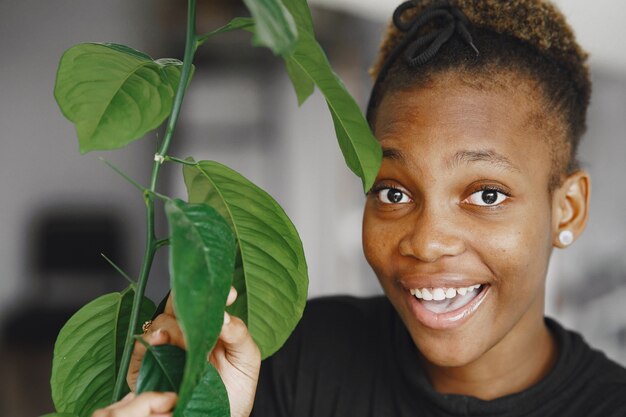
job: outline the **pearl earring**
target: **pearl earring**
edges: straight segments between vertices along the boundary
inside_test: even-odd
[[[573,233],[569,230],[564,230],[559,233],[559,237],[558,238],[560,243],[564,246],[568,246],[573,243],[574,239],[574,237]]]

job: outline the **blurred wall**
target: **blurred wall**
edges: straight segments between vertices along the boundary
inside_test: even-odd
[[[141,240],[143,224],[140,217],[143,204],[140,194],[98,160],[96,154],[80,156],[74,127],[61,114],[53,98],[53,89],[57,65],[64,50],[79,42],[106,40],[140,46],[150,39],[151,26],[142,9],[150,1],[85,1],[65,0],[50,2],[26,0],[0,2],[0,49],[2,58],[0,76],[0,193],[2,197],[0,255],[3,276],[0,280],[0,314],[29,296],[36,278],[30,275],[29,255],[33,248],[30,232],[33,220],[47,210],[100,209],[119,214],[128,230],[129,250],[135,255]],[[139,181],[146,182],[151,156],[144,143],[136,143],[128,151],[101,155],[120,165]]]
[[[0,2],[0,217],[0,325],[3,334],[0,343],[2,377],[0,381],[0,416],[30,417],[52,411],[49,384],[52,343],[49,333],[58,331],[56,319],[75,307],[104,292],[124,288],[125,281],[113,273],[80,276],[82,272],[64,273],[45,273],[37,264],[37,228],[41,221],[56,216],[79,220],[94,215],[100,218],[113,218],[123,231],[120,241],[129,261],[122,265],[131,274],[136,274],[143,245],[143,204],[142,195],[97,159],[98,154],[79,155],[74,128],[61,114],[53,98],[55,73],[62,52],[74,44],[87,41],[109,41],[127,43],[144,50],[154,35],[148,0],[132,0],[83,1],[73,0],[46,1],[25,0]],[[140,182],[147,182],[152,156],[149,142],[137,142],[124,152],[101,154],[120,166]],[[54,240],[41,250],[59,250],[66,253],[72,249],[68,242]]]

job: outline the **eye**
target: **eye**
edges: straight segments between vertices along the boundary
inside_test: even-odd
[[[395,188],[385,187],[387,188],[382,188],[376,191],[376,195],[379,200],[380,201],[385,204],[398,204],[407,203],[411,201],[408,195],[399,189]]]
[[[503,192],[496,189],[491,188],[487,188],[474,192],[464,201],[470,204],[478,206],[496,206],[500,204],[508,198],[510,197]]]

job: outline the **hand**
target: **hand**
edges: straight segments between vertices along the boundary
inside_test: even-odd
[[[173,414],[171,412],[176,402],[177,398],[176,393],[161,393],[147,392],[136,396],[132,393],[129,394],[120,401],[109,406],[104,409],[96,410],[91,417],[169,417]]]
[[[226,388],[231,408],[231,417],[246,417],[250,414],[254,400],[260,367],[260,352],[242,320],[224,312],[224,324],[216,344],[208,359],[215,367],[220,374]],[[169,295],[163,315],[157,316],[146,333],[143,337],[146,342],[152,345],[171,344],[186,349],[184,338],[175,316],[172,301],[173,296]],[[146,348],[140,343],[136,341],[127,379],[128,385],[135,391],[136,381]],[[231,305],[236,300],[237,294],[235,289],[231,288],[226,305]]]

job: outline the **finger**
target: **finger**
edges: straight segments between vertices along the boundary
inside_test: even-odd
[[[166,414],[172,410],[176,403],[177,397],[175,393],[167,393],[145,392],[136,397],[131,401],[113,410],[113,416],[128,416],[137,417],[152,416],[156,414]]]
[[[136,341],[134,345],[133,351],[129,365],[129,368],[126,379],[130,388],[134,391],[136,387],[136,382],[141,366],[141,364],[146,352],[146,347],[140,341]],[[167,332],[161,329],[155,329],[151,326],[148,333],[141,337],[150,345],[161,345],[169,343],[171,338]]]
[[[112,411],[121,407],[122,407],[130,402],[135,398],[135,394],[131,392],[131,393],[127,394],[123,399],[115,403],[114,403],[103,409],[97,410],[93,413],[92,417],[109,417],[113,415]]]
[[[227,299],[226,306],[228,306],[232,305],[235,301],[237,297],[237,290],[233,287],[231,286],[229,294]]]
[[[110,410],[116,409],[122,407],[130,402],[136,397],[134,393],[130,392],[132,393],[127,394],[123,399],[116,403],[112,404],[108,407],[105,409]]]
[[[174,310],[173,301],[173,296],[171,291],[167,298],[166,305],[164,311],[164,313],[175,317],[176,315]]]
[[[165,343],[172,344],[177,346],[183,349],[186,349],[186,345],[182,331],[175,317],[167,314],[161,314],[154,320],[152,325],[150,329],[156,329],[160,330],[166,334],[168,338]],[[151,340],[148,340],[148,343],[153,344]]]
[[[141,364],[146,351],[146,349],[144,345],[138,341],[135,341],[133,351],[129,365],[129,368],[126,376],[126,380],[131,390],[135,392],[136,386],[136,382]]]
[[[244,322],[240,319],[227,313],[224,313],[224,323],[219,338],[224,345],[229,356],[239,357],[243,358],[247,361],[258,356],[260,361],[260,353],[258,348],[251,336]]]
[[[143,340],[149,344],[155,346],[160,345],[171,344],[186,350],[186,343],[182,332],[175,318],[167,314],[161,314],[153,320],[147,333],[142,336]],[[127,383],[132,390],[135,390],[136,381],[146,349],[144,345],[139,342],[135,342],[135,344],[127,376]]]

